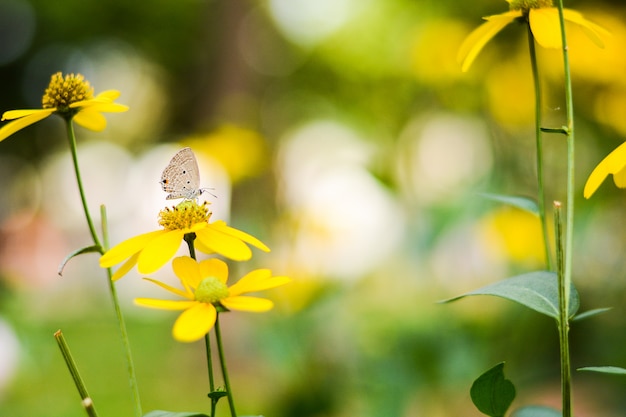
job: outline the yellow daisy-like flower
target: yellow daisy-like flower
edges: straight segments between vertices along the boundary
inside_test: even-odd
[[[250,296],[243,296],[242,294],[270,289],[286,284],[292,280],[285,276],[274,277],[268,269],[254,270],[243,277],[234,285],[227,287],[228,267],[226,263],[218,259],[210,259],[198,262],[189,257],[184,256],[175,258],[172,263],[173,270],[182,283],[184,290],[177,289],[158,281],[147,278],[146,279],[175,294],[188,299],[183,301],[142,298],[135,299],[135,303],[141,306],[169,310],[184,310],[173,325],[173,335],[176,340],[183,342],[191,342],[199,340],[209,332],[215,323],[218,311],[236,310],[254,312],[264,312],[273,308],[273,302],[267,299]]]
[[[123,112],[128,110],[127,106],[113,102],[120,96],[120,92],[115,90],[107,90],[93,97],[93,89],[81,74],[68,74],[64,76],[59,72],[53,75],[42,99],[42,109],[11,110],[4,113],[1,120],[13,120],[0,129],[0,142],[20,130],[48,117],[53,114],[57,114],[66,119],[73,119],[77,124],[94,131],[102,131],[106,126],[106,120],[101,112]]]
[[[554,7],[552,0],[506,0],[510,5],[510,11],[501,14],[484,17],[486,22],[470,33],[461,46],[458,53],[458,59],[462,64],[462,71],[467,71],[482,48],[498,33],[506,26],[515,20],[527,22],[530,26],[533,36],[539,45],[546,48],[562,48],[562,43],[558,8]],[[587,20],[579,12],[569,9],[563,9],[564,19],[579,26],[590,39],[599,47],[604,47],[602,37],[609,35],[608,31],[594,23]]]
[[[236,261],[242,261],[250,259],[252,255],[251,249],[245,244],[247,243],[269,253],[269,248],[259,240],[246,233],[228,226],[224,221],[209,222],[211,214],[208,209],[206,202],[200,205],[193,200],[186,200],[171,209],[167,208],[159,212],[159,223],[163,229],[139,235],[122,242],[109,250],[100,259],[100,267],[108,268],[126,261],[115,273],[112,278],[116,280],[123,276],[137,264],[139,273],[150,274],[159,269],[175,255],[186,235],[192,235],[194,247],[200,251],[209,254],[216,253]]]
[[[596,166],[590,175],[585,185],[583,194],[586,199],[590,198],[608,176],[613,174],[613,179],[616,186],[620,188],[626,188],[626,142],[613,151]]]

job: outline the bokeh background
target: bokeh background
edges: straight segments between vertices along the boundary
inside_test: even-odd
[[[277,417],[412,416],[479,416],[468,396],[475,377],[502,360],[519,393],[513,407],[534,403],[559,407],[558,339],[553,320],[500,299],[476,297],[445,306],[436,302],[515,274],[543,268],[538,219],[481,197],[482,192],[535,196],[534,102],[525,28],[512,24],[487,46],[468,73],[461,73],[455,54],[464,37],[487,15],[503,12],[509,5],[499,0],[270,0],[88,1],[0,0],[0,111],[38,107],[51,74],[58,71],[83,73],[98,92],[116,88],[131,111],[107,116],[109,127],[99,134],[77,128],[82,169],[93,214],[106,204],[112,243],[157,228],[157,211],[168,205],[158,183],[162,169],[180,146],[192,146],[200,162],[203,187],[213,187],[213,215],[264,240],[273,250],[268,254],[257,251],[250,262],[232,265],[235,277],[260,266],[294,278],[293,284],[270,293],[277,306],[271,313],[224,315],[225,342],[239,414]],[[52,117],[0,142],[0,416],[84,416],[79,399],[52,335],[62,328],[101,416],[133,415],[125,367],[105,278],[93,254],[73,259],[60,278],[56,269],[67,253],[91,243],[78,198],[62,121]],[[577,129],[575,279],[585,309],[613,306],[612,311],[572,326],[573,367],[600,365],[626,366],[624,228],[625,193],[607,181],[590,201],[582,198],[582,185],[595,165],[626,138],[626,9],[621,1],[566,1],[612,33],[604,49],[596,48],[577,27],[569,27]],[[144,410],[209,411],[203,343],[177,344],[169,334],[176,314],[134,307],[133,297],[164,295],[133,272],[118,283],[136,362]],[[574,396],[577,416],[624,416],[626,379],[615,376],[575,372]],[[538,50],[545,94],[541,109],[547,126],[560,127],[565,120],[560,53]],[[545,136],[548,201],[564,199],[565,143],[562,136]],[[153,277],[175,283],[168,265]]]

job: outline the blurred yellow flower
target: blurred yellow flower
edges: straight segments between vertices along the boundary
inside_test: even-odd
[[[254,312],[264,312],[273,308],[273,302],[267,299],[241,295],[248,293],[271,289],[288,283],[292,279],[282,276],[272,276],[271,271],[267,269],[254,270],[243,277],[234,285],[227,287],[228,267],[226,263],[218,259],[210,259],[199,262],[189,257],[184,256],[175,258],[172,263],[173,270],[182,283],[184,290],[178,289],[153,279],[145,278],[172,293],[187,299],[183,301],[142,298],[135,299],[135,303],[141,306],[169,310],[184,310],[175,322],[173,328],[173,337],[177,340],[183,342],[192,342],[200,339],[209,332],[215,323],[218,311],[236,310]]]
[[[482,48],[498,33],[509,24],[516,20],[526,22],[530,25],[533,36],[539,45],[546,48],[560,48],[562,44],[558,9],[553,6],[552,0],[507,0],[510,5],[510,11],[501,14],[484,17],[486,22],[471,32],[460,47],[457,58],[462,64],[462,71],[467,71]],[[577,11],[569,9],[563,9],[564,19],[579,26],[590,39],[599,47],[604,47],[603,36],[608,36],[608,31],[594,23],[587,20]]]
[[[91,130],[100,131],[106,127],[106,120],[100,112],[122,112],[127,111],[129,107],[114,102],[120,95],[120,91],[112,90],[104,91],[93,98],[93,89],[81,74],[68,74],[63,77],[63,73],[59,72],[53,75],[42,99],[42,109],[11,110],[4,113],[1,120],[13,120],[0,129],[0,142],[20,130],[48,117],[53,114],[57,114],[66,119],[72,119],[78,124]]]
[[[626,188],[626,143],[623,143],[600,162],[594,169],[590,175],[585,185],[583,193],[584,197],[589,199],[609,174],[613,175],[613,179],[616,186],[620,188]]]
[[[193,234],[194,238],[194,247],[200,251],[209,254],[216,253],[233,260],[240,261],[251,259],[252,253],[247,243],[269,253],[269,248],[256,238],[239,230],[230,227],[223,221],[209,222],[211,214],[208,210],[206,202],[200,206],[194,200],[188,200],[171,209],[167,208],[159,212],[159,223],[164,229],[139,235],[122,242],[109,250],[100,259],[100,266],[104,268],[111,267],[121,262],[127,260],[115,273],[111,279],[116,280],[122,277],[137,264],[139,273],[147,274],[152,273],[160,268],[174,256],[185,236]]]

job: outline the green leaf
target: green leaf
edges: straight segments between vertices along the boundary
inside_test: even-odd
[[[79,249],[71,253],[63,259],[57,270],[58,275],[62,276],[62,273],[67,263],[74,257],[82,254],[96,252],[101,253],[101,247],[97,245],[94,245],[80,249]]]
[[[479,295],[489,295],[501,297],[521,304],[538,312],[549,316],[559,320],[558,280],[556,273],[547,271],[538,271],[520,275],[497,282],[467,293],[440,302],[445,303],[452,302],[468,296]],[[570,294],[569,311],[570,317],[574,315],[579,307],[579,297],[577,292],[572,284]]]
[[[217,400],[227,395],[227,392],[223,390],[218,389],[218,390],[208,393],[207,396],[212,399]]]
[[[539,208],[537,202],[533,199],[529,197],[501,195],[488,193],[480,193],[480,195],[490,200],[507,204],[508,205],[523,210],[532,214],[539,217]]]
[[[607,307],[609,308],[599,308],[590,310],[579,314],[575,316],[572,320],[573,321],[578,321],[583,320],[588,318],[608,311],[612,309],[612,307]]]
[[[511,417],[563,417],[561,412],[551,408],[543,406],[528,406],[517,410],[513,413]]]
[[[598,366],[596,367],[585,367],[579,368],[576,370],[581,371],[587,371],[613,374],[626,375],[626,369],[620,367],[610,366]]]
[[[143,417],[209,417],[205,414],[196,412],[177,412],[158,410],[153,410],[144,415]]]
[[[492,417],[503,417],[510,406],[515,397],[515,388],[511,381],[504,378],[503,367],[504,369],[504,361],[482,374],[479,378],[475,380],[470,390],[470,395],[474,404],[482,413]]]

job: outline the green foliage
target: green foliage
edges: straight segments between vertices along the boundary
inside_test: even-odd
[[[511,417],[562,417],[562,413],[549,407],[539,406],[528,406],[517,410],[513,413]]]
[[[517,196],[512,196],[495,194],[487,193],[480,193],[480,195],[490,200],[503,203],[508,205],[528,212],[536,216],[539,216],[539,208],[537,202],[533,199],[529,197]]]
[[[608,311],[612,309],[612,307],[607,307],[609,308],[599,308],[590,310],[579,314],[575,316],[572,320],[573,321],[580,321],[603,313]]]
[[[208,417],[206,414],[193,412],[175,412],[159,410],[155,410],[143,415],[143,417]]]
[[[558,278],[556,273],[547,271],[535,271],[503,280],[453,298],[441,301],[445,303],[458,300],[467,296],[478,295],[491,295],[501,297],[516,302],[536,311],[559,320]],[[572,284],[570,295],[569,308],[569,317],[573,316],[579,308],[579,296]]]
[[[476,407],[483,413],[492,417],[503,417],[510,406],[516,395],[513,383],[509,380],[505,379],[503,371],[504,365],[504,361],[488,370],[475,380],[470,390],[471,399]]]
[[[57,271],[58,275],[62,275],[65,266],[72,258],[82,254],[91,253],[101,253],[101,247],[98,245],[93,245],[91,246],[85,247],[74,251],[65,257],[59,266]]]
[[[581,371],[587,371],[613,374],[626,375],[626,369],[620,367],[610,366],[599,366],[597,367],[587,367],[579,368],[576,370]]]

